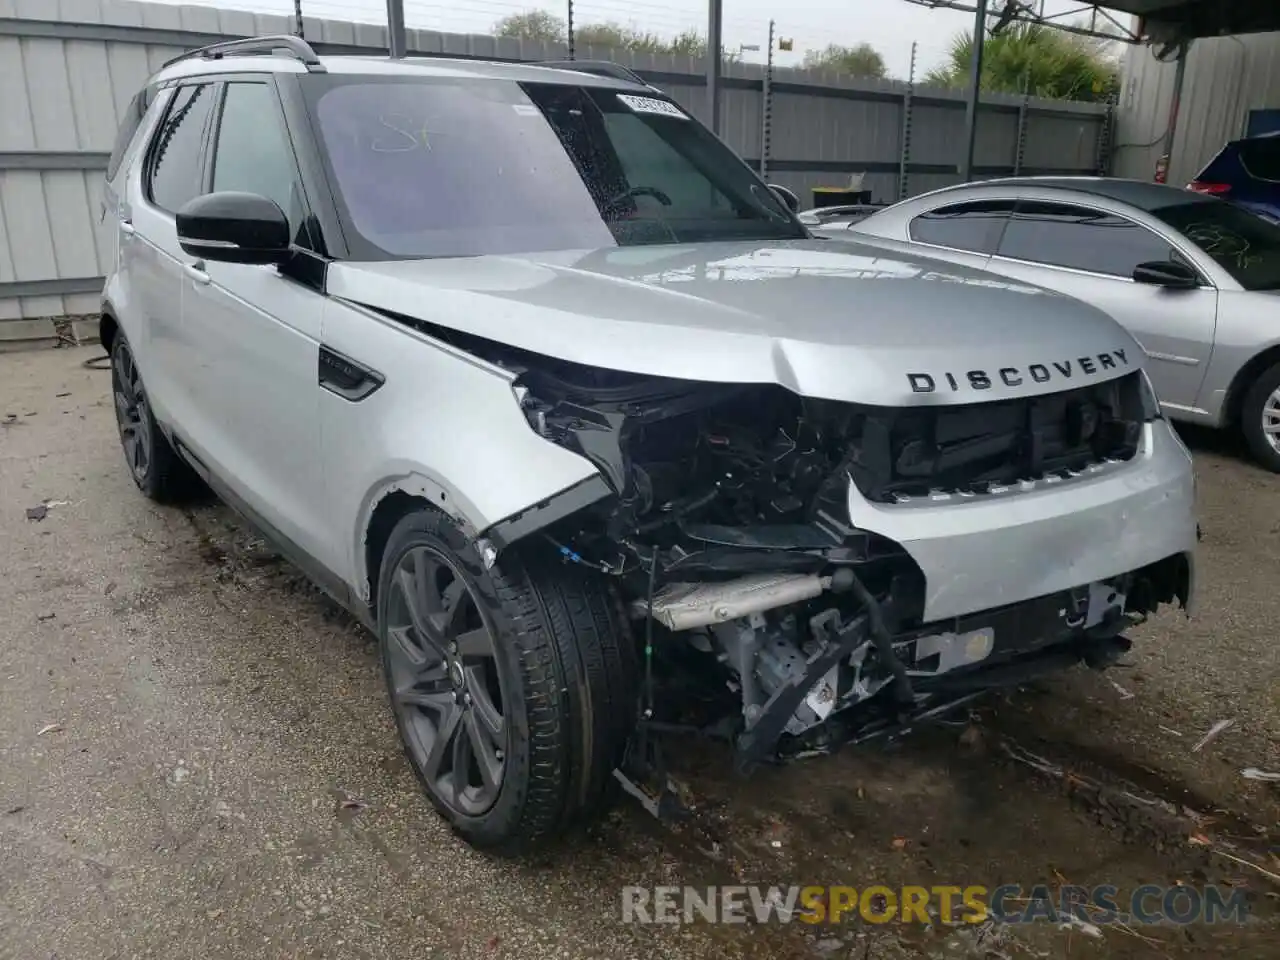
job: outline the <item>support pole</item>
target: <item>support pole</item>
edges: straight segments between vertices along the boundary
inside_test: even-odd
[[[914,87],[918,47],[918,42],[912,41],[910,65],[906,90],[903,97],[902,110],[902,129],[900,141],[899,169],[898,174],[898,200],[906,199],[909,194],[909,172],[908,167],[910,160]]]
[[[304,34],[304,29],[302,9],[302,0],[294,0],[295,24],[295,32],[298,37],[305,39]]]
[[[708,123],[710,130],[718,136],[720,132],[720,83],[722,68],[722,34],[723,0],[709,0],[709,7],[707,41],[707,67],[706,80],[708,103]]]
[[[963,162],[959,170],[962,181],[971,181],[976,142],[977,124],[986,29],[986,18],[988,7],[988,0],[977,0],[973,35],[970,84],[966,107],[966,144]]]
[[[1163,142],[1162,153],[1172,167],[1172,156],[1186,72],[1186,65],[1189,54],[1189,43],[1181,47],[1176,65],[1168,122]]]
[[[401,59],[406,56],[407,48],[404,15],[404,0],[387,0],[387,16],[389,56],[393,59]]]
[[[770,19],[769,26],[766,68],[762,85],[762,115],[760,173],[761,179],[768,179],[768,164],[771,146],[772,79],[774,54],[775,21]]]
[[[568,60],[575,60],[575,38],[574,7],[573,0],[568,0],[567,5],[567,34]]]

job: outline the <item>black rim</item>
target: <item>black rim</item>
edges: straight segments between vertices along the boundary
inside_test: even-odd
[[[452,809],[469,816],[484,814],[496,801],[503,783],[507,742],[503,692],[497,664],[494,637],[464,579],[451,561],[429,547],[414,547],[401,558],[392,579],[387,607],[386,650],[392,702],[413,761],[438,798]]]
[[[131,353],[124,343],[117,345],[114,352],[113,375],[114,401],[122,445],[130,468],[135,478],[142,481],[146,475],[151,461],[151,442],[147,402],[143,386]]]

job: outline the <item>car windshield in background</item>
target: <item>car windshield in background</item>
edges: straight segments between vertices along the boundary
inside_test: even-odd
[[[1208,254],[1247,290],[1267,290],[1280,289],[1280,227],[1234,204],[1215,200],[1186,203],[1152,210],[1152,214],[1183,234]]]
[[[444,257],[719,240],[758,240],[800,238],[806,233],[776,197],[723,144],[667,99],[618,89],[480,80],[343,81],[313,78],[326,86],[309,96],[348,224],[374,249],[356,251],[361,257]]]

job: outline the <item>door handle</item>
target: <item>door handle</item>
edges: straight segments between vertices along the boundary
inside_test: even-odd
[[[183,269],[184,273],[195,282],[201,284],[206,284],[210,283],[210,277],[204,269],[205,265],[203,260],[198,260],[189,264],[184,264]]]
[[[136,232],[135,228],[129,220],[123,220],[120,224],[120,229],[123,234],[127,236],[133,236]]]

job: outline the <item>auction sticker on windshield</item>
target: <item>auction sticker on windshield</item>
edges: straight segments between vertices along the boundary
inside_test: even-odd
[[[659,99],[641,96],[618,94],[618,100],[635,112],[660,114],[685,120],[689,118],[673,103]]]

